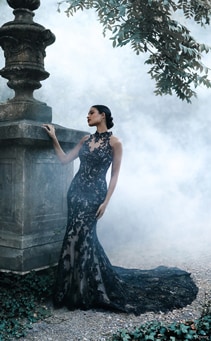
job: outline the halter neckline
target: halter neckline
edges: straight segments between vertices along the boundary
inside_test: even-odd
[[[100,141],[98,140],[107,136],[109,136],[113,133],[112,132],[106,131],[101,133],[97,131],[94,133],[95,142],[96,142]]]

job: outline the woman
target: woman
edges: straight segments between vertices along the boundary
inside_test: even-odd
[[[81,140],[68,154],[64,153],[56,137],[54,126],[47,124],[43,126],[52,140],[55,151],[60,161],[64,164],[70,162],[79,157],[81,162],[79,170],[72,182],[68,191],[67,199],[68,205],[68,217],[67,228],[63,243],[61,255],[58,267],[58,273],[54,301],[56,306],[66,305],[70,310],[79,307],[85,308],[111,306],[118,309],[118,303],[120,298],[121,282],[111,265],[99,243],[96,233],[96,223],[103,215],[110,199],[116,186],[119,173],[122,155],[122,146],[120,140],[107,130],[113,127],[113,119],[109,108],[103,105],[93,105],[88,112],[87,120],[90,127],[96,126],[97,129],[95,133],[84,137]],[[109,283],[107,284],[108,280],[116,283],[115,292],[108,293]],[[112,165],[109,185],[107,190],[106,176],[107,169]],[[111,302],[110,294],[112,298],[118,293],[117,302]]]
[[[95,308],[105,308],[127,312],[133,312],[137,314],[149,310],[168,310],[172,303],[169,299],[169,294],[172,289],[172,281],[165,288],[163,292],[158,283],[159,275],[166,277],[166,269],[144,271],[119,268],[112,266],[97,238],[96,229],[97,220],[102,217],[117,184],[122,155],[122,146],[120,140],[107,130],[113,127],[113,120],[110,109],[103,105],[93,105],[88,112],[87,120],[90,127],[96,126],[96,133],[85,136],[68,154],[63,151],[57,139],[53,125],[47,124],[42,125],[51,138],[56,154],[61,162],[65,164],[74,160],[78,157],[80,158],[80,167],[71,184],[67,194],[68,212],[67,227],[60,256],[54,297],[54,303],[56,307],[66,306],[70,309],[80,308],[84,309]],[[111,176],[107,189],[106,174],[111,165]],[[188,299],[186,290],[182,298],[190,304],[190,299]],[[176,301],[174,296],[173,301],[173,307],[175,307]],[[159,294],[164,302],[160,302]],[[183,305],[179,299],[179,306]],[[157,300],[155,304],[155,291]],[[192,288],[195,296],[194,285]],[[166,294],[168,300],[164,299]],[[181,277],[181,270],[178,275]]]

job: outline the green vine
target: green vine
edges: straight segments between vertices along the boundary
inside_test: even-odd
[[[202,317],[194,322],[193,321],[189,321],[182,323],[173,323],[168,326],[163,325],[161,322],[151,322],[144,324],[132,331],[130,331],[123,329],[114,334],[111,340],[114,341],[164,341],[168,340],[172,341],[187,340],[205,340],[209,341],[211,333],[211,315],[207,315]]]
[[[175,322],[170,324],[171,325],[166,326],[161,322],[154,321],[145,323],[131,331],[124,329],[118,330],[116,334],[115,333],[109,341],[189,341],[193,340],[201,341],[199,340],[210,341],[211,339],[211,302],[208,295],[205,293],[205,301],[202,310],[201,317],[194,321]]]
[[[36,322],[45,318],[51,315],[50,310],[46,305],[52,294],[55,273],[55,269],[52,268],[47,270],[37,272],[33,271],[24,275],[20,275],[9,272],[10,273],[0,273],[0,341],[10,340],[12,338],[19,338],[27,335],[27,330],[32,327],[32,323]]]

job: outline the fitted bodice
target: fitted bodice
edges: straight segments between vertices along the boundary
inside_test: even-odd
[[[79,152],[80,166],[78,171],[73,181],[72,185],[77,185],[78,189],[80,188],[86,191],[102,191],[104,194],[107,189],[106,180],[106,174],[111,164],[112,160],[112,148],[110,144],[110,137],[112,134],[112,132],[108,132],[100,133],[96,132],[95,134],[91,134],[87,140],[83,144]]]
[[[110,145],[110,140],[111,132],[100,133],[102,134],[97,133],[91,135],[84,143],[79,153],[79,157],[81,162],[80,171],[84,172],[93,177],[94,177],[96,181],[98,177],[105,176],[108,169],[111,163],[112,159],[112,149]]]

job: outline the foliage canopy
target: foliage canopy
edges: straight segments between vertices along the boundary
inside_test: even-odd
[[[129,43],[136,54],[147,53],[147,58],[144,62],[150,66],[149,73],[156,84],[155,95],[172,95],[173,91],[181,99],[190,102],[192,97],[197,95],[194,89],[201,85],[211,88],[211,82],[208,77],[208,68],[202,62],[202,55],[209,52],[211,48],[205,44],[196,41],[187,27],[176,19],[182,16],[186,20],[199,25],[203,28],[210,25],[211,11],[211,4],[210,0],[104,0],[63,0],[58,3],[59,12],[62,3],[66,3],[67,7],[66,12],[68,16],[74,15],[77,10],[93,9],[97,12],[98,18],[103,27],[104,36],[109,30],[111,35],[110,39],[113,41],[113,47],[121,47]]]

